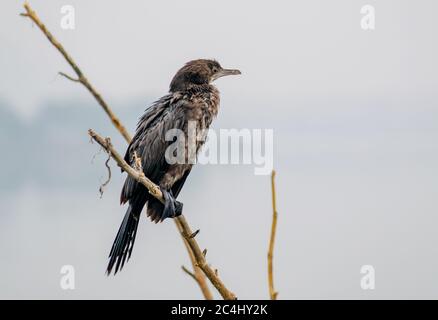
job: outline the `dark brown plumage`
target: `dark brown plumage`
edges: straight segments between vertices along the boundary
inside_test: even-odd
[[[166,200],[164,205],[150,195],[145,187],[128,176],[123,187],[120,200],[122,204],[129,203],[128,208],[110,252],[107,272],[108,276],[115,266],[114,274],[121,270],[126,260],[130,258],[135,240],[138,224],[143,207],[147,205],[147,214],[153,222],[163,221],[165,218],[179,216],[182,212],[182,203],[175,201],[190,172],[193,164],[186,161],[182,163],[169,164],[165,157],[166,149],[174,142],[165,140],[166,132],[172,129],[179,129],[187,137],[189,121],[193,121],[196,125],[198,132],[208,128],[218,112],[220,99],[218,90],[211,83],[218,78],[223,76],[241,74],[238,70],[223,69],[218,62],[212,60],[201,59],[190,61],[178,71],[171,81],[169,93],[157,101],[147,109],[139,121],[136,132],[126,152],[125,159],[129,164],[134,165],[134,151],[141,160],[144,174],[160,187]],[[196,154],[204,141],[196,141]],[[186,140],[184,147],[187,152],[189,147]]]

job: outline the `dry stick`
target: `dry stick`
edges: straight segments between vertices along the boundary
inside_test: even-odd
[[[273,254],[275,242],[277,219],[276,197],[275,186],[275,175],[276,173],[273,169],[271,176],[272,199],[273,213],[271,231],[269,246],[268,255],[268,274],[269,292],[271,300],[277,300],[278,291],[277,293],[274,288],[273,269]]]
[[[199,267],[195,257],[191,248],[189,244],[183,235],[183,229],[182,224],[177,217],[176,224],[177,228],[180,233],[187,250],[188,251],[194,272],[190,272],[185,266],[182,266],[182,270],[192,277],[196,281],[202,292],[206,300],[213,300],[213,296],[206,281],[206,277],[203,271]]]
[[[208,264],[203,253],[194,238],[197,232],[193,233],[191,229],[183,216],[182,215],[177,218],[180,222],[181,226],[181,231],[196,259],[198,267],[202,270],[224,299],[230,300],[231,298],[233,300],[237,298],[232,292],[228,290],[217,274]],[[138,182],[143,184],[148,190],[150,194],[163,203],[165,202],[160,188],[145,176],[143,172],[132,168],[114,148],[111,143],[109,138],[103,138],[91,129],[89,129],[89,133],[90,137],[102,146],[111,156],[115,160],[119,167],[125,171]],[[188,274],[195,276],[192,272]]]
[[[74,78],[62,72],[58,73],[71,81],[82,83],[94,97],[107,114],[115,127],[122,135],[128,143],[131,141],[131,137],[119,120],[106,103],[101,96],[88,81],[81,70],[60,43],[48,30],[38,17],[35,11],[31,8],[29,4],[25,2],[24,7],[27,13],[21,13],[22,16],[30,18],[39,28],[43,32],[50,42],[64,57],[75,72],[78,78]],[[206,282],[205,276],[197,266],[197,260],[183,236],[184,243],[188,251],[191,262],[196,275],[196,279],[206,300],[211,300],[213,297]],[[181,223],[178,219],[174,219],[175,223],[182,237],[182,228]]]

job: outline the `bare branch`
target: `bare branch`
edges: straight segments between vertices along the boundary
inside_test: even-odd
[[[182,266],[182,270],[197,282],[201,289],[203,293],[206,300],[213,300],[213,297],[211,293],[205,280],[205,277],[200,278],[198,273],[203,274],[200,268],[193,265],[195,271],[194,273],[189,270],[184,266]]]
[[[177,218],[182,226],[183,236],[187,241],[191,248],[196,260],[198,267],[202,270],[213,285],[219,292],[224,299],[229,300],[236,300],[237,298],[234,294],[225,287],[225,285],[217,275],[215,271],[208,265],[206,260],[198,244],[194,238],[189,238],[192,233],[191,229],[183,215],[182,215]]]
[[[268,255],[268,277],[269,291],[271,300],[277,300],[278,291],[277,293],[274,288],[273,265],[273,256],[275,241],[276,230],[277,222],[277,218],[278,214],[277,213],[276,202],[275,181],[275,177],[276,173],[273,169],[271,176],[272,199],[273,213],[271,231],[269,246]]]
[[[189,244],[183,235],[183,229],[181,224],[179,220],[175,220],[175,223],[181,235],[181,237],[186,248],[189,254],[193,270],[194,270],[195,280],[199,286],[203,295],[206,300],[213,300],[213,296],[211,292],[207,283],[205,275],[202,270],[201,270],[197,264],[197,262],[192,250],[191,249]]]
[[[226,287],[222,281],[208,264],[203,253],[198,244],[192,235],[198,232],[193,233],[184,216],[181,215],[175,218],[181,224],[181,233],[190,247],[196,261],[196,264],[205,274],[224,299],[231,300],[235,300],[236,296],[230,291]],[[124,161],[123,157],[115,150],[111,143],[109,138],[104,139],[91,129],[89,129],[89,135],[107,151],[117,163],[120,168],[121,168],[136,180],[144,185],[148,189],[149,193],[161,202],[164,203],[164,199],[160,188],[147,178],[142,171],[137,171]]]
[[[85,86],[88,90],[95,98],[104,110],[111,120],[113,124],[123,136],[129,144],[131,137],[125,128],[101,96],[90,83],[73,59],[67,52],[62,45],[51,33],[41,21],[34,10],[30,6],[27,2],[23,5],[27,13],[22,13],[21,16],[30,18],[38,27],[45,35],[51,44],[62,54],[65,59],[69,64],[77,75],[78,79],[75,79],[69,76],[64,73],[60,73],[65,77],[75,82],[79,82]]]
[[[84,85],[97,101],[104,110],[117,130],[118,130],[128,143],[131,141],[131,137],[119,120],[106,103],[101,96],[88,81],[80,69],[58,40],[51,34],[43,23],[39,19],[36,13],[27,2],[23,5],[27,13],[20,13],[21,16],[30,18],[39,28],[45,35],[53,46],[58,50],[73,69],[78,77],[77,79],[74,78],[62,72],[59,73],[66,78],[74,82],[78,82]],[[212,300],[212,295],[206,283],[206,279],[204,274],[198,266],[197,266],[195,257],[182,233],[183,228],[179,219],[174,219],[175,223],[179,232],[180,232],[182,238],[189,255],[197,281],[205,298],[205,299]]]

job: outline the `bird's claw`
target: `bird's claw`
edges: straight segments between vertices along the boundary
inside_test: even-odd
[[[174,217],[177,217],[181,215],[182,213],[183,207],[183,203],[178,201],[175,201],[175,213]]]
[[[164,190],[166,189],[161,188],[161,191],[163,195],[164,201],[164,208],[162,213],[161,220],[162,221],[167,218],[173,218],[178,216],[182,214],[183,203],[177,201],[173,195],[172,191]]]

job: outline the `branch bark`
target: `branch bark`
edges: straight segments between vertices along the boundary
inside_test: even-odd
[[[183,235],[183,229],[180,221],[176,219],[175,223],[182,238],[192,264],[193,272],[190,272],[186,267],[182,266],[182,270],[191,276],[195,280],[199,287],[203,295],[206,300],[213,300],[213,296],[209,287],[206,280],[206,277],[202,270],[198,266],[196,259],[187,241]]]
[[[271,178],[272,200],[273,212],[270,238],[268,254],[268,279],[270,299],[275,301],[277,298],[278,292],[275,291],[274,287],[273,264],[273,257],[275,242],[277,219],[276,197],[275,184],[275,178],[276,172],[273,170],[271,174]]]
[[[208,265],[204,255],[195,239],[195,236],[199,231],[193,232],[182,214],[181,216],[174,218],[179,221],[181,228],[181,233],[192,251],[196,261],[196,266],[200,268],[219,292],[224,299],[231,300],[235,300],[236,296],[231,291],[227,289],[225,285],[214,270]],[[112,145],[109,138],[103,138],[91,129],[90,128],[89,133],[91,138],[102,146],[111,156],[115,160],[119,167],[123,169],[128,174],[146,187],[151,195],[163,203],[164,201],[162,193],[159,187],[146,177],[142,171],[139,171],[131,167],[115,149]]]
[[[57,40],[42,22],[36,13],[26,1],[24,7],[27,12],[20,14],[24,17],[27,17],[33,21],[47,38],[52,45],[59,51],[74,71],[77,76],[77,78],[72,77],[60,71],[60,75],[72,81],[80,83],[91,93],[98,103],[103,109],[110,119],[112,123],[128,143],[131,141],[131,136],[97,90],[93,87],[77,64],[64,48],[61,43]],[[192,251],[191,247],[184,237],[184,230],[186,229],[183,224],[188,224],[183,217],[179,219],[174,219],[177,228],[180,233],[188,252],[193,268],[195,277],[194,278],[198,284],[203,294],[205,299],[209,300],[214,299],[207,284],[205,276],[198,265],[195,255]]]

